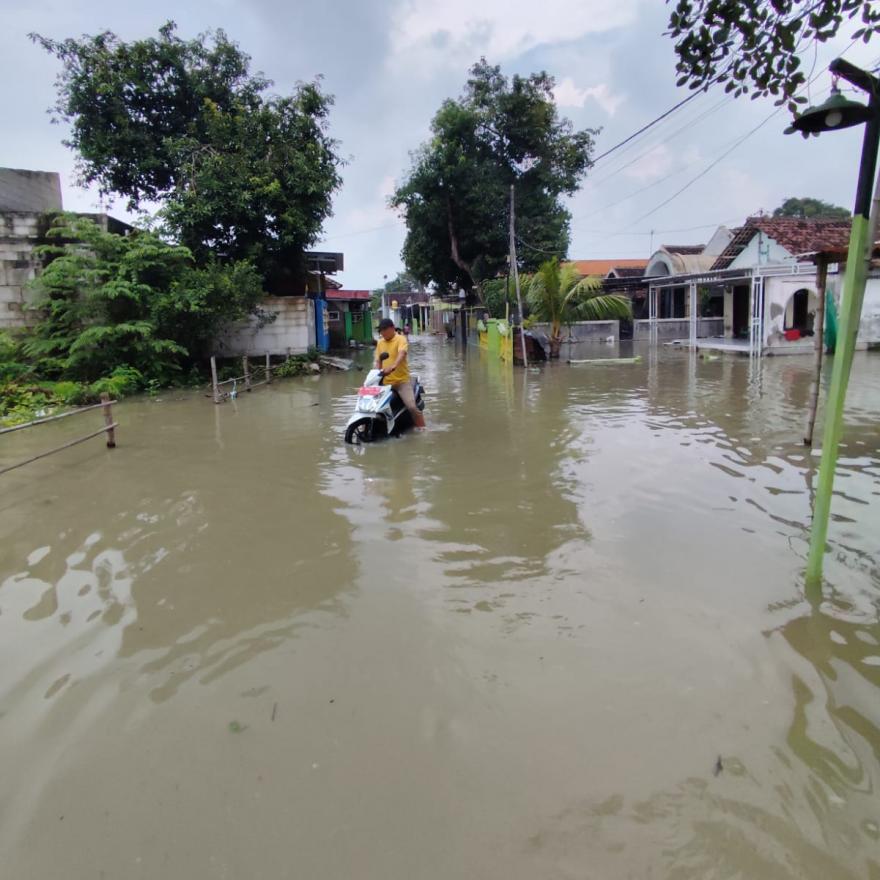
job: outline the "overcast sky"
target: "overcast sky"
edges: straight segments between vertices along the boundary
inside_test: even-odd
[[[396,0],[330,0],[289,3],[276,0],[195,0],[184,5],[163,0],[128,5],[86,0],[44,0],[37,4],[0,0],[0,166],[60,171],[66,208],[94,211],[98,195],[75,187],[72,155],[61,145],[64,129],[50,124],[46,109],[53,100],[57,62],[26,39],[31,30],[56,39],[110,28],[126,40],[152,35],[165,20],[174,18],[184,39],[210,28],[224,28],[283,93],[298,81],[323,74],[326,88],[336,98],[330,128],[349,164],[320,248],[345,252],[345,287],[374,287],[400,270],[404,225],[386,206],[386,198],[409,165],[409,153],[427,136],[431,117],[444,98],[460,94],[469,66],[482,55],[509,74],[545,69],[557,79],[557,105],[579,127],[602,127],[597,154],[618,142],[688,94],[676,89],[672,42],[663,35],[668,7],[659,0]],[[651,244],[705,242],[716,224],[739,224],[749,213],[773,209],[787,196],[814,196],[849,207],[853,199],[860,140],[859,128],[806,141],[782,135],[789,118],[781,111],[698,180],[698,175],[774,111],[771,101],[727,100],[720,90],[697,98],[634,147],[599,162],[569,206],[573,214],[571,258],[649,257]],[[871,66],[880,60],[880,44],[858,45],[845,53],[853,62]],[[818,49],[817,73],[850,44],[849,27],[844,38]],[[824,74],[812,88],[812,98],[826,98],[830,82]],[[658,207],[693,180],[682,194]],[[119,203],[111,212],[125,216]]]

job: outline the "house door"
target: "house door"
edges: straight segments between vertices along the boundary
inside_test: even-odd
[[[321,351],[327,351],[329,348],[329,333],[327,313],[327,304],[325,300],[321,299],[314,299],[315,319],[315,345]]]
[[[739,286],[734,288],[733,295],[733,309],[732,332],[734,338],[743,338],[749,336],[750,314],[750,288],[747,286]]]

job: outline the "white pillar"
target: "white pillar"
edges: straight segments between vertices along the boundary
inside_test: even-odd
[[[689,324],[690,346],[692,350],[696,350],[697,340],[698,318],[697,295],[697,285],[693,281],[689,286],[689,293],[690,307]]]

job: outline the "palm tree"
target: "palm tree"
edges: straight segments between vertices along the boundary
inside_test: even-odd
[[[550,323],[550,358],[559,358],[562,341],[561,329],[563,324],[570,324],[575,321],[628,319],[632,317],[631,305],[627,298],[614,294],[603,294],[602,289],[602,279],[596,276],[581,278],[572,264],[560,265],[559,260],[555,258],[542,264],[531,280],[527,296],[532,313],[538,320]]]

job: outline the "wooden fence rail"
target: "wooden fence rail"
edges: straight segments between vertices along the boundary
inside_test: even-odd
[[[242,360],[242,367],[244,371],[242,375],[219,381],[215,356],[211,356],[211,367],[213,400],[215,404],[221,403],[225,398],[230,396],[229,392],[220,392],[221,387],[225,385],[244,382],[243,390],[250,391],[254,388],[266,384],[272,384],[272,368],[268,352],[265,356],[265,365],[258,365],[252,368],[246,355]],[[266,377],[260,381],[253,381],[254,373],[258,374],[261,370]]]
[[[101,403],[83,407],[64,413],[5,428],[0,430],[1,434],[33,427],[101,408],[104,416],[104,427],[51,449],[10,465],[0,468],[0,475],[79,444],[102,434],[106,434],[107,438],[106,444],[108,448],[116,448],[115,431],[119,424],[113,420],[112,405],[118,402],[110,399],[108,393],[101,393]]]

